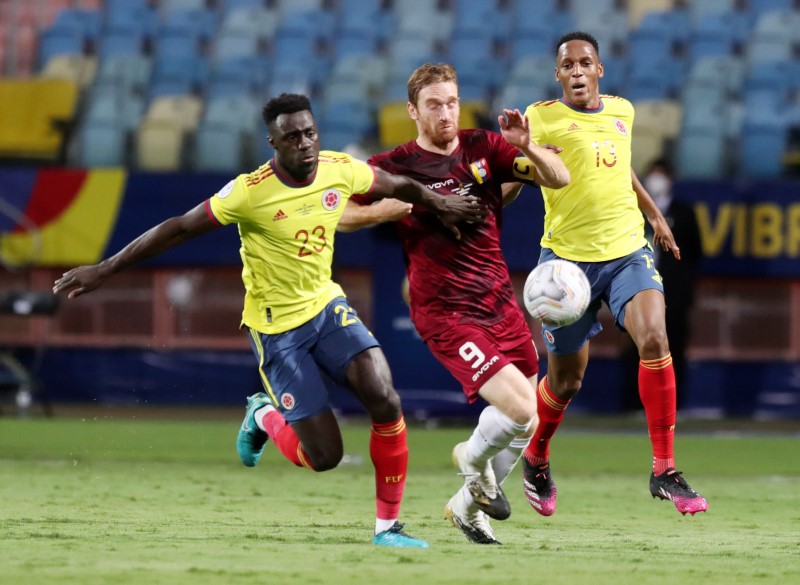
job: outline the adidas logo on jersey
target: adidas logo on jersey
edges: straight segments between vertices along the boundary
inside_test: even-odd
[[[273,221],[284,220],[282,219],[286,219],[289,217],[282,211],[284,210],[279,209],[277,213],[273,216]]]
[[[571,131],[580,130],[580,128],[576,123],[572,123],[567,129],[567,131]]]

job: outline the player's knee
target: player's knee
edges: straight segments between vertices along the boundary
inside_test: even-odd
[[[368,400],[367,408],[371,418],[373,421],[384,422],[397,420],[400,416],[402,412],[401,400],[398,394],[390,384],[375,392]]]
[[[640,337],[639,344],[639,355],[644,359],[651,359],[663,357],[669,352],[669,346],[666,331],[662,329],[653,329],[646,332]]]
[[[305,451],[312,469],[317,472],[324,472],[336,468],[341,461],[343,456],[342,448],[332,447],[314,450],[310,452]]]

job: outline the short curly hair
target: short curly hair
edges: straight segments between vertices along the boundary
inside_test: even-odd
[[[308,111],[313,114],[309,98],[307,96],[300,94],[283,93],[277,97],[270,100],[263,109],[262,116],[265,123],[268,126],[278,118],[282,114],[290,114],[302,111]]]
[[[555,46],[555,52],[557,57],[561,46],[561,45],[570,41],[575,40],[583,41],[589,43],[594,49],[597,56],[599,57],[599,45],[597,39],[592,35],[586,32],[580,31],[575,31],[562,35],[557,42]]]

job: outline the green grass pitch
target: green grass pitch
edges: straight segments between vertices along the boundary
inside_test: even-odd
[[[358,422],[344,425],[346,452],[364,461],[318,475],[289,465],[270,444],[259,466],[251,470],[240,465],[234,447],[238,421],[181,421],[98,418],[0,419],[0,585],[235,584],[526,584],[765,584],[800,583],[800,440],[795,437],[679,434],[676,444],[679,465],[692,485],[710,500],[709,512],[692,517],[678,515],[671,503],[652,499],[648,493],[649,446],[644,425],[630,433],[580,432],[566,423],[552,446],[553,473],[559,489],[559,511],[549,519],[536,515],[524,499],[518,468],[505,484],[514,511],[509,521],[493,523],[501,548],[472,545],[443,519],[443,506],[460,483],[450,462],[450,448],[468,435],[468,428],[409,429],[411,463],[402,516],[410,533],[429,540],[430,550],[388,549],[371,545],[374,505],[372,472],[367,449],[368,427]]]

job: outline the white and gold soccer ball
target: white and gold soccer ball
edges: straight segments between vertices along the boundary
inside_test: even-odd
[[[564,326],[576,322],[585,313],[591,298],[591,286],[583,270],[574,263],[560,259],[554,259],[542,263],[532,270],[526,280],[523,291],[523,298],[526,309],[535,318],[544,324],[554,326]]]

